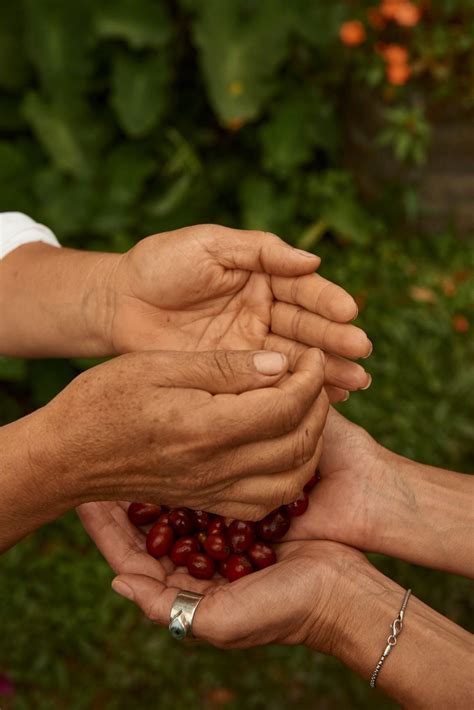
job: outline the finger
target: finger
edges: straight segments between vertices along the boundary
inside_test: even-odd
[[[350,396],[350,392],[346,390],[335,387],[326,384],[325,389],[330,403],[333,404],[347,401]]]
[[[286,355],[289,363],[289,368],[293,373],[297,362],[301,356],[308,348],[308,346],[293,340],[276,335],[270,332],[265,339],[264,348],[273,351],[277,351]]]
[[[151,381],[161,386],[201,389],[212,394],[223,393],[238,393],[270,386],[277,383],[288,370],[288,361],[285,355],[278,352],[263,351],[229,351],[224,350],[208,352],[171,352],[159,351],[139,354],[151,370],[150,375]]]
[[[128,519],[126,511],[119,504],[108,502],[94,502],[79,506],[77,511],[83,525],[94,541],[99,550],[115,572],[119,573],[123,571],[138,572],[160,579],[164,579],[164,570],[161,564],[146,553],[145,537]]]
[[[362,366],[347,359],[334,355],[324,353],[325,359],[325,383],[333,387],[345,390],[354,391],[367,388],[371,382],[371,377]],[[277,351],[285,354],[288,359],[289,365],[289,369],[293,370],[299,357],[308,349],[308,346],[290,339],[270,333],[265,340],[265,348]],[[340,397],[342,393],[338,392],[336,396]],[[338,399],[331,401],[341,401]]]
[[[317,274],[311,274],[292,278],[277,276],[272,276],[271,282],[272,290],[276,300],[291,304],[297,305],[313,313],[318,314],[333,321],[344,323],[357,318],[358,308],[356,302],[344,289]]]
[[[112,583],[113,590],[120,595],[136,603],[142,610],[149,619],[155,623],[168,626],[170,619],[170,614],[173,603],[180,589],[176,587],[170,587],[162,582],[152,578],[144,572],[141,574],[122,574],[115,578]]]
[[[323,447],[323,439],[321,438],[310,460],[296,469],[277,474],[251,477],[232,486],[225,492],[228,498],[239,502],[244,501],[250,505],[260,506],[266,510],[265,515],[278,507],[295,501],[302,492],[304,487],[316,470]]]
[[[350,391],[365,390],[370,386],[372,379],[370,374],[360,365],[344,358],[334,355],[326,355],[325,376],[325,382],[331,386]]]
[[[208,247],[210,252],[224,268],[268,273],[287,277],[313,273],[318,267],[321,261],[319,257],[313,254],[294,248],[275,235],[267,232],[238,230],[221,227],[216,227],[219,233],[214,244]]]
[[[321,392],[324,381],[324,364],[321,352],[315,349],[307,349],[296,364],[294,373],[273,387],[244,393],[238,396],[218,395],[213,399],[213,412],[216,428],[216,436],[220,443],[235,445],[274,437],[287,433],[296,429],[307,412]],[[203,429],[209,426],[209,422],[203,420],[198,425]]]
[[[336,323],[293,305],[277,302],[272,309],[271,328],[273,333],[311,346],[320,348],[326,352],[352,358],[368,357],[372,349],[372,345],[364,331],[352,325]]]
[[[264,441],[239,446],[231,452],[232,465],[228,467],[229,473],[239,480],[269,474],[275,474],[296,469],[302,466],[312,459],[321,437],[325,425],[328,409],[328,399],[326,393],[322,392],[303,419],[301,423],[296,430],[285,435]],[[240,501],[251,502],[256,502],[251,499],[241,497]]]

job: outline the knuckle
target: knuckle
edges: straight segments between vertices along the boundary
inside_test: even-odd
[[[282,401],[282,421],[283,427],[286,432],[292,432],[297,428],[301,420],[301,405],[296,396],[292,394],[284,394]]]

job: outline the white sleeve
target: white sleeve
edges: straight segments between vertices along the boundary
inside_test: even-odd
[[[19,246],[29,243],[39,241],[46,243],[52,246],[59,247],[60,245],[53,232],[47,227],[36,222],[26,215],[18,212],[8,212],[4,213],[0,213],[0,260]]]

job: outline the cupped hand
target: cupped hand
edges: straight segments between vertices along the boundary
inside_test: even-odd
[[[151,620],[161,625],[168,625],[171,607],[178,591],[185,590],[206,594],[195,614],[193,628],[196,637],[223,648],[244,648],[272,643],[289,644],[306,644],[325,653],[332,653],[334,644],[345,625],[343,596],[340,592],[341,580],[355,569],[365,569],[368,565],[366,558],[354,549],[335,543],[321,541],[284,543],[278,546],[278,561],[275,565],[230,583],[220,577],[207,581],[197,580],[190,576],[185,568],[174,568],[167,557],[159,561],[149,556],[145,549],[145,536],[129,522],[126,511],[127,503],[90,503],[79,507],[78,512],[84,526],[104,556],[118,576],[114,582],[114,589],[136,603]]]
[[[105,499],[145,500],[177,507],[184,506],[244,519],[258,519],[280,504],[289,502],[296,497],[317,466],[322,444],[321,435],[328,409],[328,398],[323,388],[324,366],[320,350],[308,349],[299,359],[292,374],[287,375],[288,361],[279,353],[237,351],[233,352],[187,353],[148,352],[125,355],[84,372],[45,407],[43,421],[44,441],[50,442],[50,455],[45,463],[49,470],[54,467],[63,485],[73,482],[78,491],[78,502]]]
[[[114,269],[109,281],[108,331],[113,350],[120,353],[142,350],[208,351],[213,350],[267,349],[285,352],[292,365],[307,347],[318,347],[326,353],[326,384],[346,390],[365,388],[371,381],[361,366],[348,360],[369,356],[372,346],[365,333],[349,323],[357,314],[357,307],[352,297],[341,288],[314,273],[320,262],[319,258],[291,247],[274,235],[262,232],[242,231],[211,225],[200,225],[146,238],[113,263]]]
[[[324,445],[319,464],[320,480],[310,494],[310,505],[306,514],[294,519],[287,538],[291,540],[320,539],[337,541],[366,550],[371,550],[375,540],[373,528],[375,519],[381,523],[378,511],[391,505],[387,498],[390,494],[388,488],[384,483],[384,471],[388,470],[391,453],[375,441],[364,429],[350,421],[331,407],[324,431]],[[383,529],[378,529],[376,538],[383,536]]]

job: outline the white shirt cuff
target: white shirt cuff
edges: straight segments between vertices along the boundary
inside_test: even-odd
[[[7,212],[5,213],[0,213],[0,260],[15,249],[25,244],[40,241],[56,247],[61,247],[54,233],[47,227],[36,222],[26,215],[18,212]]]

